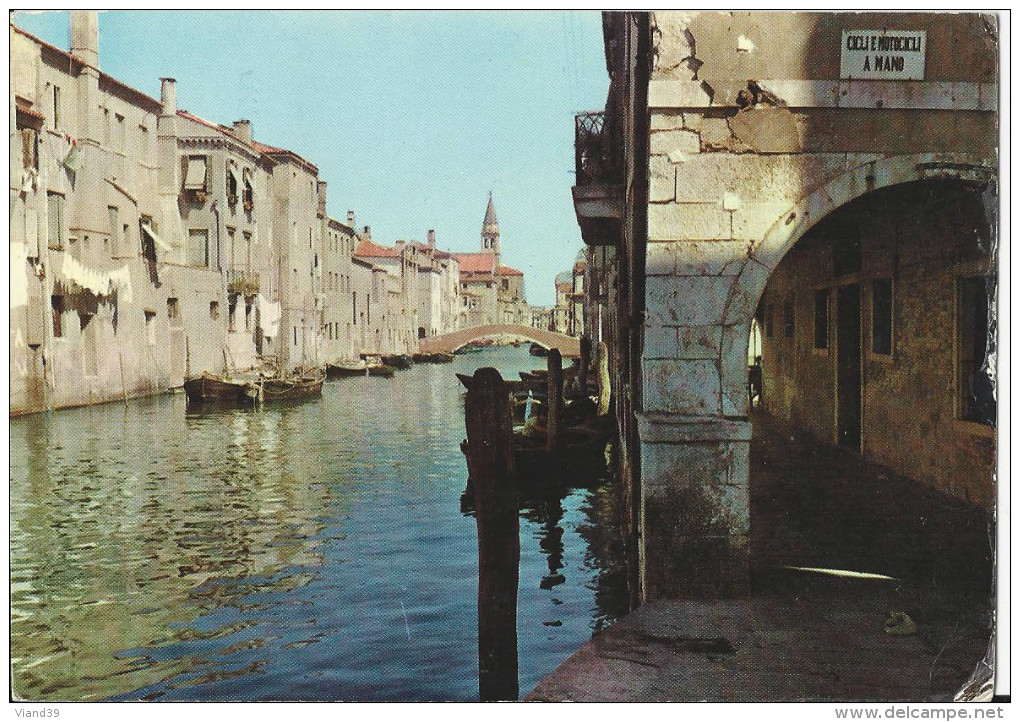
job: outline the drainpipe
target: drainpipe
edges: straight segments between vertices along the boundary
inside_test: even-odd
[[[218,198],[211,203],[210,209],[215,216],[216,220],[216,269],[222,272],[220,252],[220,240],[221,236],[220,225],[220,214],[218,206]]]

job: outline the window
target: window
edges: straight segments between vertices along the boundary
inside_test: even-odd
[[[253,175],[251,170],[246,168],[243,172],[243,207],[245,211],[250,212],[254,209]]]
[[[876,354],[891,355],[892,351],[893,319],[893,296],[891,279],[875,279],[872,283],[872,351]]]
[[[783,311],[784,336],[791,339],[794,335],[794,305],[793,298],[791,297],[784,302]]]
[[[228,331],[232,332],[236,331],[236,327],[237,295],[231,295],[228,301]]]
[[[242,235],[244,241],[245,261],[246,268],[250,269],[252,260],[251,254],[252,248],[252,233],[243,230]]]
[[[119,218],[119,211],[118,207],[108,206],[108,213],[110,232],[110,249],[111,255],[116,257],[120,255],[121,243],[120,235],[121,231],[121,226]]]
[[[297,328],[295,325],[293,328],[293,344],[296,348],[297,344],[298,346]]]
[[[211,320],[219,320],[219,301],[211,301],[209,305],[209,312]]]
[[[62,316],[65,309],[63,296],[57,295],[52,295],[51,301],[53,328],[53,337],[58,338],[63,336],[62,321]]]
[[[226,175],[226,192],[228,205],[232,206],[236,205],[238,198],[239,185],[236,165],[230,160],[227,164]]]
[[[208,267],[209,263],[209,234],[208,229],[189,229],[188,265],[203,267]]]
[[[251,331],[251,326],[253,306],[254,301],[253,298],[245,298],[245,331]]]
[[[833,246],[833,274],[838,276],[856,273],[861,270],[861,245],[859,235],[854,235],[837,240]]]
[[[829,289],[823,289],[815,291],[814,312],[814,347],[817,349],[828,349],[829,312]]]
[[[51,249],[62,250],[64,245],[65,235],[64,229],[65,203],[65,199],[63,195],[51,192],[48,195],[48,244]]]
[[[172,297],[167,299],[167,313],[171,328],[178,328],[182,326],[180,314],[179,303],[178,298]]]
[[[988,320],[989,289],[994,280],[980,276],[957,279],[957,339],[958,369],[957,390],[959,419],[995,426],[996,404],[993,392],[993,385],[986,366],[989,336],[995,333]]]
[[[155,311],[145,310],[144,313],[146,331],[148,344],[153,347],[156,343],[156,325],[155,321],[156,315]]]
[[[208,183],[207,179],[208,171],[208,158],[205,156],[189,156],[185,158],[185,167],[184,188],[185,192],[190,194],[198,201],[204,201],[208,190]]]
[[[51,127],[53,130],[57,130],[61,128],[61,111],[62,107],[61,90],[59,86],[53,84],[52,89],[52,104]]]
[[[227,243],[228,247],[227,254],[229,258],[230,265],[233,267],[236,263],[235,243],[236,229],[232,227],[228,226],[226,227]]]
[[[126,145],[125,128],[125,117],[119,114],[115,114],[114,139],[114,150],[118,151],[123,153],[127,151]]]
[[[39,166],[38,157],[38,134],[36,130],[32,128],[22,128],[20,131],[22,142],[22,166],[24,170],[31,170],[38,171]]]
[[[509,279],[504,278],[503,280],[502,278],[502,286],[503,290],[508,290],[509,288]]]

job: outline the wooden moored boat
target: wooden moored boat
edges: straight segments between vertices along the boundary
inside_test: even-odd
[[[415,363],[451,363],[455,360],[453,354],[438,352],[436,353],[417,353],[412,355],[412,361]]]
[[[383,364],[387,365],[400,370],[410,369],[413,365],[411,357],[405,354],[396,354],[392,355],[386,355],[381,357]]]
[[[184,383],[185,392],[190,402],[208,402],[237,403],[250,402],[253,398],[251,392],[255,387],[255,383],[251,380],[222,376],[203,371],[201,375],[186,379]]]
[[[370,364],[368,367],[368,375],[389,378],[395,375],[396,369],[393,367],[386,364]]]
[[[325,375],[323,369],[314,369],[285,377],[273,377],[262,380],[258,384],[258,390],[264,402],[293,401],[303,400],[320,396]]]
[[[533,356],[543,357],[548,355],[548,349],[542,346],[537,343],[532,343],[529,349],[529,353]]]
[[[367,374],[368,366],[364,361],[344,361],[326,364],[326,374],[327,378],[338,378],[356,376],[363,376]]]

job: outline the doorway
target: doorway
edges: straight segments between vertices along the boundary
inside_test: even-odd
[[[838,287],[837,299],[837,444],[861,452],[861,331],[860,327],[861,311],[860,285],[855,283]]]

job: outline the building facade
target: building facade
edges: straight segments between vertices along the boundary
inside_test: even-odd
[[[815,436],[934,488],[988,509],[994,498],[994,350],[997,60],[995,17],[974,14],[848,13],[655,13],[607,13],[604,18],[607,67],[611,80],[605,113],[579,115],[574,126],[578,177],[573,199],[583,237],[593,249],[607,248],[608,288],[587,286],[589,302],[603,296],[602,334],[609,341],[635,580],[635,599],[740,592],[748,581],[750,440],[754,421],[748,405],[748,344],[752,326],[762,327],[763,408]]]

